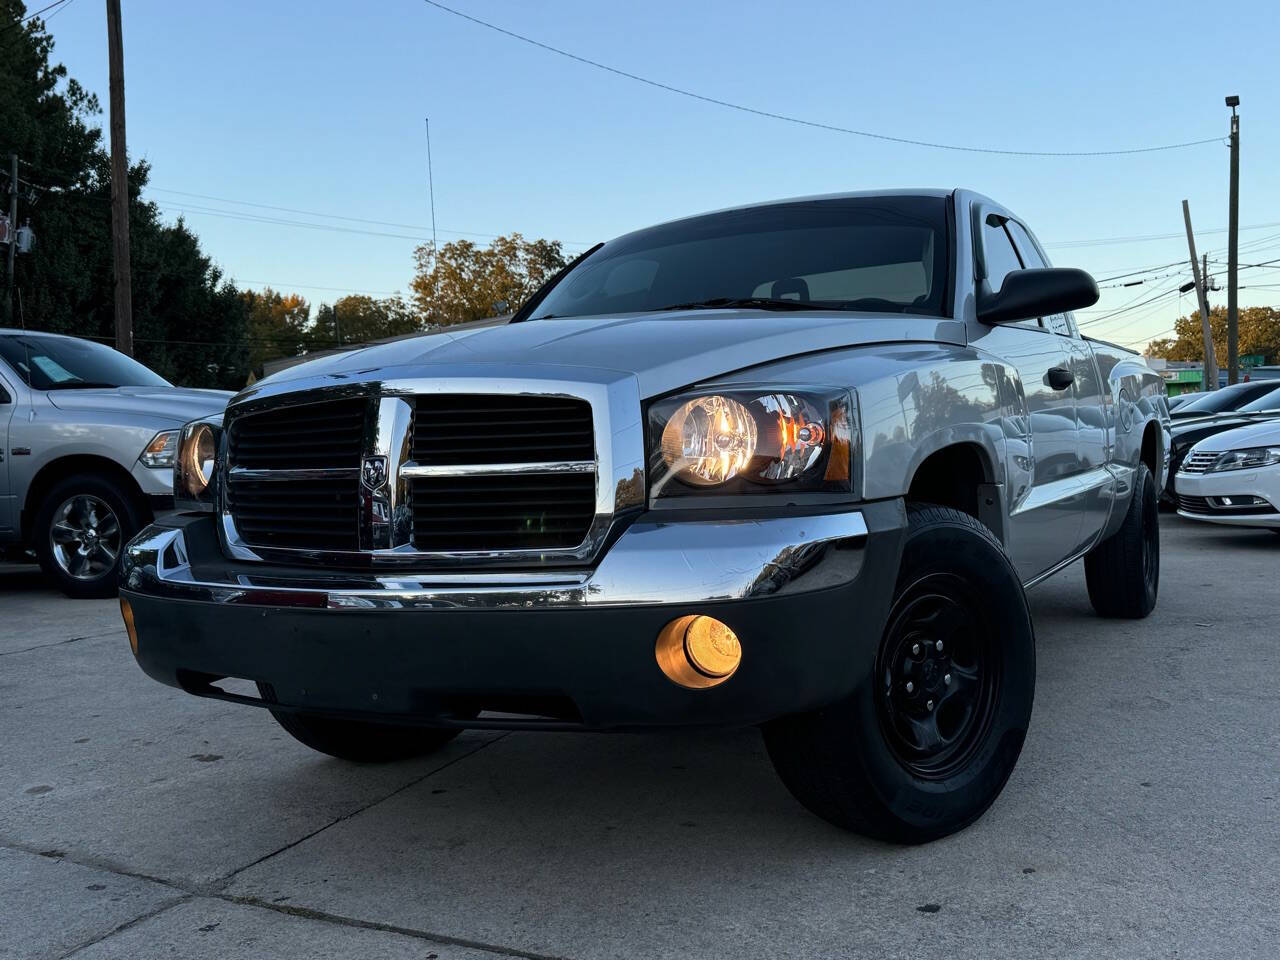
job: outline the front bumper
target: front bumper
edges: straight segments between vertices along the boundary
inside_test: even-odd
[[[867,679],[892,595],[907,522],[902,501],[882,501],[848,511],[752,519],[653,522],[641,517],[621,534],[592,569],[376,576],[229,561],[220,553],[212,517],[177,517],[149,527],[130,545],[123,563],[122,595],[132,607],[139,665],[153,678],[200,695],[357,718],[448,726],[624,728],[753,723],[835,702]],[[677,617],[699,613],[718,617],[739,635],[743,653],[738,672],[717,687],[691,691],[672,682],[658,669],[654,647],[661,628]],[[229,693],[216,685],[226,677],[262,683],[266,699]]]
[[[1234,470],[1210,473],[1178,473],[1176,477],[1176,502],[1178,515],[1190,519],[1245,527],[1280,527],[1280,467],[1271,466],[1257,469]],[[1241,499],[1251,497],[1263,500],[1261,504],[1241,503]]]

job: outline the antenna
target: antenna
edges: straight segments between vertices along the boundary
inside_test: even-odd
[[[429,125],[429,117],[424,120],[426,131],[426,138],[427,160],[429,191],[432,232],[433,253],[438,252],[435,210],[434,205],[434,193]]]
[[[429,118],[424,118],[426,138],[427,164],[432,234],[432,253],[433,299],[438,299],[438,260],[439,254],[434,203],[434,192],[429,122]]]

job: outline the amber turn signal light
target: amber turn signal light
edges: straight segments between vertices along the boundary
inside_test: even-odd
[[[127,631],[131,649],[136,658],[138,654],[138,638],[132,608],[129,602],[124,596],[120,596],[119,600],[122,617]]]
[[[741,661],[741,644],[735,632],[723,622],[705,615],[688,615],[674,620],[667,624],[658,635],[655,652],[658,665],[669,679],[681,686],[692,689],[703,689],[723,683],[735,672]]]

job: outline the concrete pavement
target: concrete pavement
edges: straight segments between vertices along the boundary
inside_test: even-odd
[[[1280,653],[1275,624],[1280,536],[1196,525],[1165,514],[1162,595],[1155,615],[1143,622],[1102,622],[1090,611],[1079,565],[1030,592],[1040,655],[1035,715],[1023,757],[1002,797],[984,819],[957,836],[919,848],[893,848],[841,833],[803,811],[777,782],[754,730],[683,735],[465,734],[437,756],[405,764],[359,768],[309,752],[257,710],[193,698],[149,681],[132,662],[114,601],[68,601],[43,588],[38,574],[7,567],[0,581],[0,957],[656,957],[1272,957],[1280,940]]]

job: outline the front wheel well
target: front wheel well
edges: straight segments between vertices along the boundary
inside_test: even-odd
[[[1158,484],[1160,475],[1158,432],[1157,424],[1153,421],[1148,423],[1144,431],[1140,454],[1140,461],[1146,464]]]
[[[49,462],[38,471],[29,485],[21,516],[23,542],[29,544],[32,536],[31,526],[45,496],[54,485],[66,478],[81,473],[91,474],[108,479],[119,486],[121,491],[137,508],[141,517],[147,518],[151,516],[150,504],[132,475],[117,462],[108,458],[89,454],[82,454],[63,457]]]
[[[1002,533],[992,521],[994,504],[986,488],[995,478],[985,451],[976,443],[965,442],[944,447],[931,453],[919,465],[912,476],[907,495],[909,501],[951,507],[978,519],[991,528],[999,538]]]

